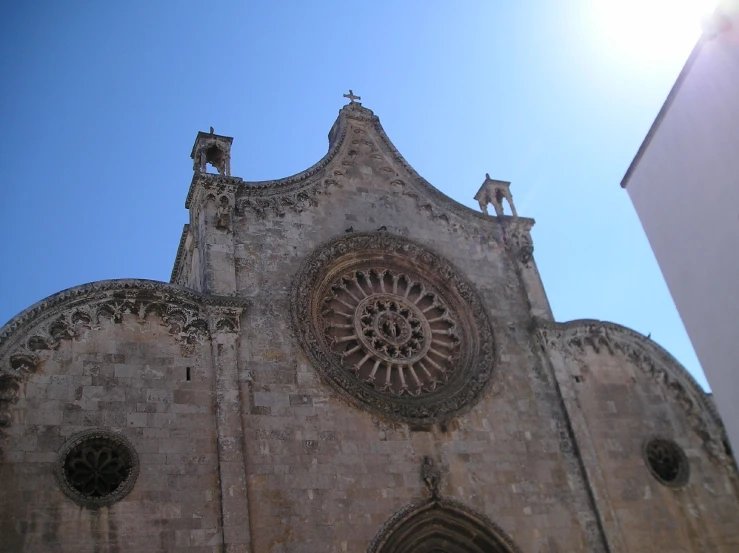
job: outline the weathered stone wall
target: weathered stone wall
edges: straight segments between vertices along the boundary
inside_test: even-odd
[[[557,373],[572,421],[579,448],[604,520],[612,551],[656,553],[665,551],[686,553],[698,551],[739,552],[739,534],[736,468],[722,446],[723,431],[706,397],[687,373],[664,351],[648,339],[617,325],[584,321],[552,326],[543,331],[548,356]],[[660,482],[649,470],[644,449],[647,442],[655,437],[674,441],[686,453],[690,475],[685,485],[673,487]]]
[[[22,342],[37,334],[47,337],[46,348],[37,349],[32,363],[13,369],[16,379],[5,381],[10,416],[9,425],[2,429],[0,476],[0,552],[69,552],[177,551],[200,552],[221,550],[220,507],[210,343],[206,340],[183,341],[184,329],[174,317],[165,325],[158,313],[149,313],[145,319],[123,307],[123,302],[108,304],[105,309],[91,310],[79,303],[63,310],[60,319],[78,321],[61,333],[58,326],[25,328]],[[63,443],[78,433],[91,428],[109,429],[128,438],[138,455],[140,472],[132,490],[122,501],[97,509],[90,509],[77,505],[62,493],[53,473]],[[52,342],[48,329],[59,339]],[[7,357],[3,358],[3,368],[7,369]]]
[[[325,173],[329,181],[306,210],[301,204],[236,198],[241,211],[234,224],[238,294],[250,298],[252,305],[241,330],[241,376],[253,546],[253,551],[364,551],[391,515],[409,503],[428,495],[420,479],[421,458],[428,454],[443,466],[442,496],[461,501],[487,515],[513,537],[523,551],[599,551],[597,531],[569,436],[561,423],[561,406],[555,394],[551,376],[539,365],[528,330],[529,304],[517,272],[528,270],[505,245],[500,221],[428,197],[428,190],[411,183],[412,176],[388,155],[369,122],[351,121],[346,140]],[[468,413],[444,425],[421,428],[377,418],[339,398],[317,375],[290,328],[290,289],[302,262],[323,242],[352,231],[373,231],[382,228],[428,247],[456,265],[482,296],[496,332],[498,360],[492,383],[483,399]]]
[[[171,280],[190,289],[148,281],[110,281],[83,286],[46,298],[0,330],[0,551],[168,551],[248,553],[372,552],[411,508],[435,496],[438,505],[464,512],[494,529],[490,540],[507,542],[510,552],[589,552],[738,551],[736,471],[722,447],[723,429],[703,394],[672,358],[648,339],[620,327],[593,322],[555,324],[532,255],[529,218],[491,217],[462,207],[433,189],[400,158],[369,111],[350,103],[330,132],[330,154],[303,174],[280,181],[249,184],[236,177],[195,173],[187,201],[191,219],[183,234]],[[415,424],[373,414],[329,385],[303,348],[309,334],[296,317],[297,280],[327,242],[360,233],[392,237],[395,242],[431,251],[453,265],[495,333],[494,370],[483,394],[452,417],[432,424]],[[93,509],[80,506],[63,494],[53,475],[60,451],[70,436],[94,427],[127,436],[138,455],[140,474],[130,493],[117,503]],[[673,439],[686,451],[692,473],[686,486],[670,489],[654,479],[641,456],[644,440],[655,434]],[[440,485],[421,475],[422,463],[439,470]],[[440,261],[432,270],[419,264],[415,272],[449,269]]]

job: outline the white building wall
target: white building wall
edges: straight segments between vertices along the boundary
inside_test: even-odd
[[[699,44],[687,64],[623,183],[635,207],[712,390],[735,452],[739,452],[739,18],[734,10],[730,28]]]

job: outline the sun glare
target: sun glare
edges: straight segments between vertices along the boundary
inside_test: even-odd
[[[592,16],[598,22],[592,28],[597,31],[598,39],[604,42],[604,46],[615,55],[628,57],[630,62],[638,60],[645,62],[685,60],[701,33],[703,21],[712,13],[717,4],[717,0],[591,0]]]

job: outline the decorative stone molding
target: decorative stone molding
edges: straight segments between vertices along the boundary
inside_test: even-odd
[[[353,233],[322,245],[304,262],[294,281],[292,292],[292,326],[306,353],[323,379],[354,404],[380,415],[400,421],[429,424],[451,418],[475,403],[490,380],[495,362],[495,352],[493,332],[484,305],[472,287],[448,261],[409,240],[382,232],[378,233]]]
[[[228,333],[238,333],[240,329],[240,317],[243,310],[240,308],[214,308],[216,307],[208,309],[211,315],[210,320],[210,329],[211,333],[223,332]]]
[[[300,213],[318,205],[318,197],[322,195],[330,195],[330,189],[334,187],[340,188],[343,186],[339,180],[330,177],[318,179],[308,184],[302,189],[278,194],[262,195],[250,194],[251,190],[241,190],[237,204],[237,210],[239,214],[251,213],[265,219],[268,215],[282,216],[288,211]]]
[[[139,459],[134,447],[123,435],[103,429],[92,429],[75,434],[62,447],[54,466],[54,473],[61,490],[71,499],[82,506],[92,509],[108,506],[122,499],[133,489],[139,472]]]
[[[406,553],[410,551],[421,553],[431,553],[442,550],[438,544],[444,544],[444,551],[451,553],[461,553],[471,551],[483,551],[493,553],[522,553],[504,530],[481,513],[459,502],[447,499],[432,498],[411,503],[395,513],[381,528],[367,549],[367,553]]]
[[[483,240],[502,242],[503,238],[498,225],[500,221],[512,220],[510,216],[503,216],[495,220],[455,201],[434,187],[416,172],[398,151],[387,136],[377,116],[370,110],[355,102],[343,107],[329,134],[329,150],[326,155],[309,169],[290,177],[268,181],[246,182],[240,178],[195,172],[184,206],[190,210],[197,190],[208,190],[217,195],[227,190],[236,197],[236,215],[253,214],[259,217],[281,216],[290,211],[299,213],[318,205],[321,196],[330,195],[332,188],[344,186],[345,167],[353,165],[355,155],[362,152],[358,149],[352,154],[355,140],[370,140],[374,148],[366,154],[373,158],[388,160],[389,164],[381,169],[390,175],[396,174],[393,184],[402,188],[402,194],[413,199],[418,210],[425,213],[436,222],[447,225],[454,232],[459,232],[468,237],[479,237]],[[343,158],[339,159],[339,155],[350,133],[353,139]],[[178,251],[175,267],[181,262],[182,253]],[[407,179],[398,176],[398,169],[406,174]],[[529,219],[529,228],[534,221]]]
[[[10,425],[9,404],[17,400],[17,383],[27,375],[37,370],[45,352],[57,349],[62,341],[79,339],[84,333],[99,329],[101,320],[107,319],[117,324],[122,322],[124,315],[133,313],[142,324],[153,317],[177,340],[184,344],[200,343],[210,335],[205,309],[217,307],[223,313],[212,331],[234,332],[238,330],[238,318],[232,314],[248,305],[247,301],[240,298],[200,294],[189,289],[157,281],[130,279],[95,282],[68,289],[44,299],[16,316],[0,329],[0,426]]]
[[[728,459],[723,449],[725,434],[720,418],[706,395],[690,374],[665,350],[652,340],[625,327],[611,323],[592,320],[580,320],[563,323],[555,323],[539,319],[537,331],[540,338],[547,347],[564,349],[566,355],[576,359],[589,347],[597,353],[606,352],[610,355],[622,355],[645,373],[659,382],[674,400],[683,410],[692,429],[702,440],[704,449],[710,458],[731,468],[731,474],[736,477],[733,462]]]
[[[533,220],[516,218],[507,221],[504,226],[505,240],[506,246],[520,263],[527,267],[532,262],[533,258],[534,247],[530,232],[533,225]]]

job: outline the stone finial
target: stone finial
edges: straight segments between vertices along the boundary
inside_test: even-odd
[[[495,210],[497,216],[504,216],[503,199],[506,199],[513,217],[517,217],[517,213],[512,198],[510,191],[510,182],[491,179],[486,172],[486,179],[477,193],[474,198],[479,202],[480,208],[485,214],[488,214],[487,204],[492,204]]]
[[[206,173],[208,164],[212,165],[220,175],[231,176],[230,159],[230,151],[233,138],[214,134],[214,128],[210,127],[210,133],[199,132],[196,138],[191,154],[193,161],[193,168],[195,172]]]
[[[361,100],[361,97],[359,96],[354,95],[353,90],[350,89],[348,94],[343,94],[343,97],[350,99],[350,103],[355,103],[355,100]]]

